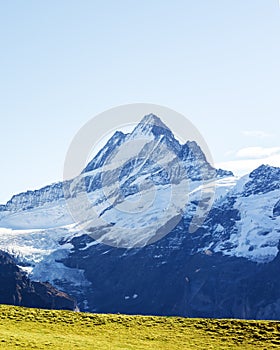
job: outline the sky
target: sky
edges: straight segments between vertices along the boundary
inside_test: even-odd
[[[0,0],[0,108],[1,124],[0,133],[1,165],[0,180],[1,186],[0,203],[4,203],[14,194],[31,189],[35,189],[62,179],[64,160],[71,141],[79,129],[93,116],[115,106],[131,103],[151,103],[166,106],[186,116],[198,129],[207,143],[216,165],[243,175],[263,163],[280,167],[280,8],[278,0],[141,0],[108,0],[100,1],[88,0],[8,1]]]

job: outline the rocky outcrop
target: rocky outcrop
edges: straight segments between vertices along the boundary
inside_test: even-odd
[[[19,306],[32,307],[47,309],[54,309],[77,310],[77,305],[75,300],[67,294],[58,290],[48,283],[36,282],[30,280],[26,275],[16,264],[12,257],[7,252],[0,251],[0,304],[7,304]]]

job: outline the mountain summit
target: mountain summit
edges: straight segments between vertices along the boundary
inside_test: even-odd
[[[159,117],[152,113],[149,114],[144,116],[140,122],[139,121],[139,125],[146,125],[148,124],[153,125],[167,129],[169,128],[163,123]]]
[[[132,132],[132,135],[139,134],[145,135],[150,132],[157,130],[158,134],[160,129],[160,133],[171,133],[171,130],[162,122],[160,118],[155,115],[151,113],[143,117],[142,119]]]

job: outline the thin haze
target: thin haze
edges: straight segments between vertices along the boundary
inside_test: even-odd
[[[278,0],[244,0],[226,1],[222,0],[172,1],[90,1],[53,0],[47,1],[25,1],[16,0],[0,2],[0,33],[1,39],[0,70],[1,82],[0,91],[1,135],[0,139],[1,155],[1,186],[0,202],[6,202],[13,194],[30,189],[39,188],[62,178],[64,159],[71,140],[80,127],[92,116],[114,106],[137,102],[153,103],[166,106],[187,116],[203,135],[217,164],[238,174],[246,173],[263,162],[280,166],[279,135],[280,131],[280,105],[279,101],[280,75],[280,11]]]

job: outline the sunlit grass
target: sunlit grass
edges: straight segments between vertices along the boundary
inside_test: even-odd
[[[174,317],[135,316],[80,313],[76,312],[33,309],[0,305],[0,349],[103,349],[120,349],[124,350],[151,349],[184,349],[216,349],[280,349],[280,322],[272,321],[249,321],[205,319],[189,319]]]

